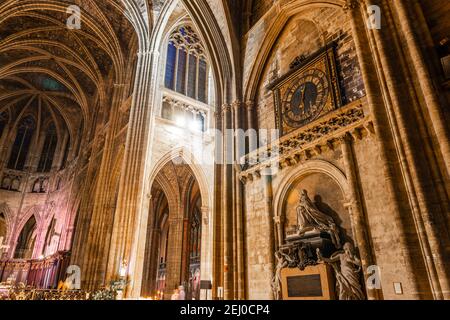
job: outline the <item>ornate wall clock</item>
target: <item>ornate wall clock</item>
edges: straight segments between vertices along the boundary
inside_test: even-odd
[[[274,94],[277,124],[277,128],[281,131],[282,136],[313,121],[325,114],[340,107],[341,105],[341,97],[336,68],[335,47],[334,43],[316,52],[311,56],[302,60],[298,59],[291,65],[291,70],[286,74],[269,85],[268,89],[272,90]]]

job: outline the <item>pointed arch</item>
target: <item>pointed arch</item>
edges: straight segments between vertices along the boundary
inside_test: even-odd
[[[6,235],[4,241],[4,243],[8,243],[11,241],[9,241],[12,235],[13,229],[13,217],[14,217],[13,213],[11,209],[7,203],[3,202],[4,203],[0,203],[0,213],[2,213],[5,219],[6,229]]]
[[[31,259],[33,256],[35,248],[37,238],[37,234],[38,226],[37,221],[34,215],[32,215],[20,230],[21,230],[18,236],[14,250],[14,259]]]
[[[340,188],[344,197],[348,199],[350,198],[348,181],[343,171],[328,161],[322,160],[313,160],[308,162],[304,165],[293,170],[280,182],[278,190],[275,195],[273,200],[275,215],[280,216],[282,215],[284,201],[286,196],[294,182],[308,175],[315,173],[321,173],[331,178]]]
[[[298,0],[296,1],[292,1],[281,7],[275,6],[271,9],[278,11],[275,18],[270,22],[257,55],[252,64],[249,77],[244,85],[244,101],[254,101],[256,97],[259,83],[273,48],[289,19],[308,9],[325,7],[342,8],[346,5],[346,0]]]
[[[170,162],[180,157],[189,167],[192,171],[194,176],[198,182],[202,199],[202,207],[209,207],[212,205],[211,198],[211,189],[207,181],[208,181],[202,167],[196,163],[200,163],[190,151],[183,147],[180,147],[168,153],[160,158],[153,167],[152,172],[149,177],[149,186],[152,186],[159,172]]]
[[[224,103],[231,103],[233,98],[231,94],[233,74],[233,69],[225,40],[221,30],[217,23],[214,15],[206,0],[191,1],[183,0],[169,0],[164,3],[155,25],[150,41],[150,50],[154,52],[160,52],[164,41],[165,34],[169,25],[170,17],[177,6],[180,2],[184,7],[197,29],[210,59],[215,82],[216,98],[216,104],[221,105]]]

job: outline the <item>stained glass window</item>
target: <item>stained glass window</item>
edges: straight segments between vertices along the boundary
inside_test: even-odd
[[[208,66],[206,59],[205,51],[199,37],[195,32],[191,26],[183,26],[173,31],[170,37],[167,54],[165,81],[165,87],[202,102],[207,103],[208,77]]]
[[[168,88],[173,90],[174,88],[175,69],[176,59],[177,49],[171,41],[168,46],[167,59],[166,65],[165,82],[165,86]]]
[[[67,161],[69,153],[70,147],[70,136],[65,146],[63,157],[61,165],[61,169],[64,169],[66,166]]]
[[[40,159],[37,171],[40,172],[50,172],[52,167],[54,157],[57,144],[57,136],[55,127],[52,124],[47,130],[43,148]]]
[[[188,90],[187,95],[192,98],[196,99],[197,74],[197,57],[194,55],[190,54],[189,57],[189,67],[188,86]]]
[[[178,52],[179,57],[178,58],[177,80],[177,82],[176,91],[183,94],[185,93],[186,81],[186,60],[187,56],[186,52],[182,49],[181,48]]]
[[[199,65],[198,86],[198,100],[205,103],[207,102],[207,85],[206,87],[207,79],[207,64],[205,60],[201,59],[199,61]]]
[[[9,169],[18,170],[23,170],[26,162],[32,140],[33,135],[35,128],[35,123],[34,119],[30,115],[21,120],[18,127],[16,138],[11,151],[8,166]]]

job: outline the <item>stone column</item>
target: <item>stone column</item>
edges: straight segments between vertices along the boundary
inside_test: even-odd
[[[268,262],[269,262],[267,267],[270,271],[270,277],[271,278],[267,279],[269,284],[267,289],[269,290],[268,299],[273,300],[274,298],[273,292],[271,289],[271,282],[274,276],[275,266],[274,258],[276,242],[275,244],[275,229],[273,203],[272,169],[266,167],[262,173],[262,181],[264,184],[264,197],[266,201],[266,208],[265,217],[268,228],[265,232],[267,235],[267,243],[266,241],[267,248]]]
[[[234,271],[235,285],[234,283],[235,289],[234,291],[235,299],[241,300],[245,300],[245,274],[244,251],[243,198],[244,191],[243,186],[239,178],[239,172],[235,169],[233,178],[234,192],[234,222],[233,226],[234,232],[234,247],[235,257],[234,261],[235,267]],[[243,130],[242,120],[243,110],[243,104],[238,101],[233,104],[233,121],[235,133],[239,130]],[[243,157],[245,152],[245,141],[241,141],[241,136],[236,134],[234,135],[235,141],[235,167],[239,166],[241,157]]]
[[[399,238],[398,246],[405,256],[405,262],[404,267],[405,275],[411,287],[412,295],[416,298],[420,298],[420,288],[414,272],[416,261],[414,261],[410,252],[406,240],[408,235],[404,227],[403,218],[403,208],[397,193],[395,177],[397,169],[394,162],[391,158],[396,156],[395,147],[393,146],[391,133],[389,129],[389,122],[386,115],[386,107],[382,98],[383,94],[380,87],[378,73],[375,67],[373,52],[376,48],[371,48],[371,42],[367,37],[366,22],[361,13],[362,8],[358,5],[360,0],[349,0],[344,8],[348,15],[351,23],[352,33],[366,91],[370,111],[373,118],[375,132],[377,137],[377,141],[379,146],[380,158],[383,164],[384,178],[387,187],[386,194],[386,205],[389,210],[393,214],[396,224],[399,228]],[[389,150],[393,153],[388,155]]]
[[[202,219],[202,223],[201,246],[201,261],[200,265],[201,269],[201,281],[212,281],[212,256],[213,248],[211,239],[212,231],[210,220],[210,215],[211,211],[209,207],[201,207]],[[212,299],[212,293],[201,290],[200,296],[201,300]]]
[[[440,209],[431,202],[438,198],[439,188],[429,192],[430,185],[429,180],[434,178],[427,167],[434,157],[417,150],[417,143],[423,141],[415,139],[424,123],[420,118],[420,112],[416,98],[417,92],[410,83],[406,87],[399,84],[399,79],[409,74],[407,66],[393,62],[394,58],[404,59],[405,55],[397,52],[391,47],[400,42],[397,30],[392,28],[386,34],[387,24],[382,30],[372,32],[373,42],[379,53],[378,68],[383,71],[381,75],[386,96],[386,109],[394,139],[402,173],[402,180],[398,179],[399,182],[404,183],[405,188],[410,205],[411,217],[423,255],[425,265],[432,291],[435,297],[440,300],[443,296],[443,292],[450,292],[450,285],[445,271],[446,265],[446,259],[443,247],[448,244],[448,237],[444,238],[438,235],[443,231],[433,222],[439,220]],[[384,1],[384,18],[393,24],[391,9],[395,3]],[[403,104],[411,102],[411,110],[405,112]],[[425,81],[422,77],[426,75],[418,72],[419,82]],[[406,24],[400,13],[401,25]],[[430,75],[427,74],[427,81],[430,81]],[[413,32],[405,29],[404,33]],[[401,8],[394,9],[396,13]],[[413,59],[415,54],[413,49],[412,55]]]
[[[447,170],[447,174],[450,174],[450,134],[448,125],[442,111],[444,107],[440,103],[436,88],[433,84],[431,75],[421,48],[419,40],[416,35],[417,21],[414,16],[408,10],[407,6],[413,7],[417,1],[405,0],[407,1],[393,1],[392,5],[398,15],[399,20],[401,21],[400,25],[402,33],[406,41],[406,45],[411,58],[412,66],[419,79],[418,83],[421,88],[429,116],[434,129],[436,138],[442,154]]]
[[[117,208],[115,215],[108,262],[107,279],[111,279],[115,277],[120,266],[121,261],[125,260],[130,261],[130,285],[125,295],[129,296],[138,297],[141,292],[145,246],[146,230],[148,219],[148,209],[149,203],[147,195],[149,191],[145,182],[149,170],[148,166],[151,149],[151,140],[153,109],[156,94],[159,58],[159,52],[155,51],[138,52],[137,71],[135,85],[124,156],[123,167],[118,199]]]
[[[214,166],[215,172],[215,180],[214,178],[215,188],[213,192],[215,201],[214,203],[212,220],[209,222],[211,226],[210,229],[212,233],[211,235],[213,255],[212,264],[212,278],[213,284],[212,295],[213,299],[218,299],[218,288],[223,286],[223,252],[223,217],[222,209],[223,179],[223,167],[224,157],[222,153],[224,149],[223,144],[224,135],[223,134],[223,127],[222,110],[215,111],[215,115],[217,135],[215,140],[216,146],[216,157],[215,155],[216,162]]]
[[[68,143],[69,137],[69,133],[65,129],[63,133],[62,139],[58,139],[58,145],[55,152],[55,155],[52,167],[57,170],[61,168],[67,143]]]
[[[46,132],[42,126],[42,119],[37,119],[36,127],[29,150],[26,162],[25,163],[25,168],[29,168],[29,172],[36,172],[39,164],[41,154],[42,154],[46,136]],[[40,96],[38,99],[38,107],[40,111],[37,112],[41,115],[42,105],[42,100]]]
[[[146,241],[146,245],[144,261],[144,266],[142,284],[141,295],[148,296],[155,294],[156,282],[157,274],[159,263],[158,256],[160,245],[161,229],[161,225],[158,224],[158,219],[155,213],[153,200],[151,195],[147,198],[149,198],[149,215],[147,227]]]
[[[411,172],[411,177],[412,183],[417,190],[415,198],[420,211],[416,214],[418,223],[418,233],[425,233],[421,240],[428,261],[431,281],[432,281],[436,297],[441,298],[450,299],[450,280],[446,270],[448,266],[448,251],[444,248],[449,246],[448,241],[448,237],[443,237],[441,233],[446,231],[437,227],[436,224],[440,224],[438,208],[430,202],[431,194],[428,188],[429,182],[424,180],[433,179],[429,176],[421,177],[420,175],[423,168],[417,169],[413,166],[420,167],[420,164],[414,164],[415,155],[409,155],[410,161],[413,165]],[[449,139],[450,135],[447,124],[439,100],[437,90],[433,84],[431,76],[418,40],[414,26],[416,27],[415,16],[408,11],[407,4],[413,6],[412,1],[391,2],[391,4],[401,22],[400,24],[402,32],[407,44],[408,52],[411,57],[413,68],[417,75],[418,81],[425,101],[426,109],[428,112],[447,171],[442,173],[445,175],[450,173],[450,154]],[[444,208],[443,216],[446,216]]]
[[[351,136],[348,134],[341,138],[341,144],[345,170],[349,186],[350,206],[352,222],[352,226],[355,234],[357,246],[358,247],[362,263],[364,278],[367,284],[367,273],[368,267],[374,265],[374,261],[373,254],[368,234],[368,227],[366,221],[365,213],[364,213],[361,200],[360,187],[354,159],[354,153],[352,144],[353,142]],[[377,290],[367,290],[369,300],[375,300],[380,299]]]
[[[223,171],[222,192],[222,214],[223,236],[223,255],[224,263],[223,267],[224,285],[224,300],[230,300],[234,299],[234,272],[233,231],[233,153],[233,137],[231,133],[232,125],[231,105],[225,104],[222,109],[223,129],[223,150],[224,162],[222,167]]]
[[[258,142],[257,137],[250,134],[250,130],[256,130],[255,124],[254,123],[255,111],[256,113],[255,103],[252,101],[247,101],[246,106],[246,111],[247,129],[249,133],[248,142],[248,153],[252,152],[256,150],[258,146],[257,147]]]
[[[149,255],[146,259],[148,261],[148,265],[144,264],[144,268],[148,268],[148,270],[144,270],[144,276],[146,271],[148,273],[147,279],[148,283],[145,287],[147,288],[148,294],[152,295],[156,293],[156,280],[158,273],[159,265],[160,263],[158,253],[159,253],[161,234],[162,230],[157,226],[150,231],[148,235],[150,239],[148,251]]]
[[[74,254],[72,258],[72,263],[80,266],[82,270],[83,280],[84,287],[88,289],[96,289],[106,284],[107,280],[106,277],[107,257],[110,244],[110,237],[112,226],[114,211],[114,207],[111,203],[115,203],[116,191],[113,181],[113,176],[110,171],[115,159],[114,148],[114,143],[119,117],[118,109],[121,103],[124,99],[125,91],[125,85],[119,85],[114,87],[112,101],[112,108],[110,116],[110,127],[106,135],[100,169],[99,170],[97,183],[91,217],[87,217],[88,223],[85,225],[88,229],[88,233],[81,229],[77,229],[76,241],[74,247]],[[118,276],[120,263],[115,271]],[[99,151],[94,148],[93,152]],[[102,139],[102,137],[98,137],[95,139]]]
[[[13,143],[8,143],[8,137],[11,136],[11,120],[8,120],[10,121],[6,124],[0,137],[0,170],[2,170],[4,162],[5,164],[9,155],[8,152],[8,146]]]
[[[170,218],[169,223],[170,225],[169,230],[168,253],[166,271],[167,272],[166,279],[166,284],[165,299],[170,300],[170,296],[173,294],[173,290],[177,288],[183,283],[180,282],[184,279],[181,279],[182,269],[182,258],[183,253],[182,250],[184,233],[183,235],[184,223],[184,217],[177,217],[175,218]]]

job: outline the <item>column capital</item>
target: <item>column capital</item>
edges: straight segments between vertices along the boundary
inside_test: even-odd
[[[152,55],[156,57],[159,57],[160,54],[158,50],[152,50],[154,51],[148,50],[142,50],[138,51],[137,55],[140,57],[144,56],[148,56]]]
[[[346,144],[351,144],[354,140],[354,139],[351,134],[347,132],[348,133],[346,133],[338,138],[341,143]]]
[[[202,214],[209,214],[209,207],[207,206],[203,206],[199,209],[201,209]]]
[[[231,105],[232,109],[235,111],[236,111],[243,106],[243,103],[239,100],[234,101]]]
[[[232,108],[233,107],[229,104],[226,103],[222,105],[222,110],[221,108],[222,114],[223,114],[227,112],[230,112]]]
[[[281,224],[285,222],[285,217],[282,215],[277,215],[273,217],[274,223],[277,225]]]
[[[255,102],[251,100],[248,100],[245,104],[246,108],[249,110],[253,110],[255,107]]]

